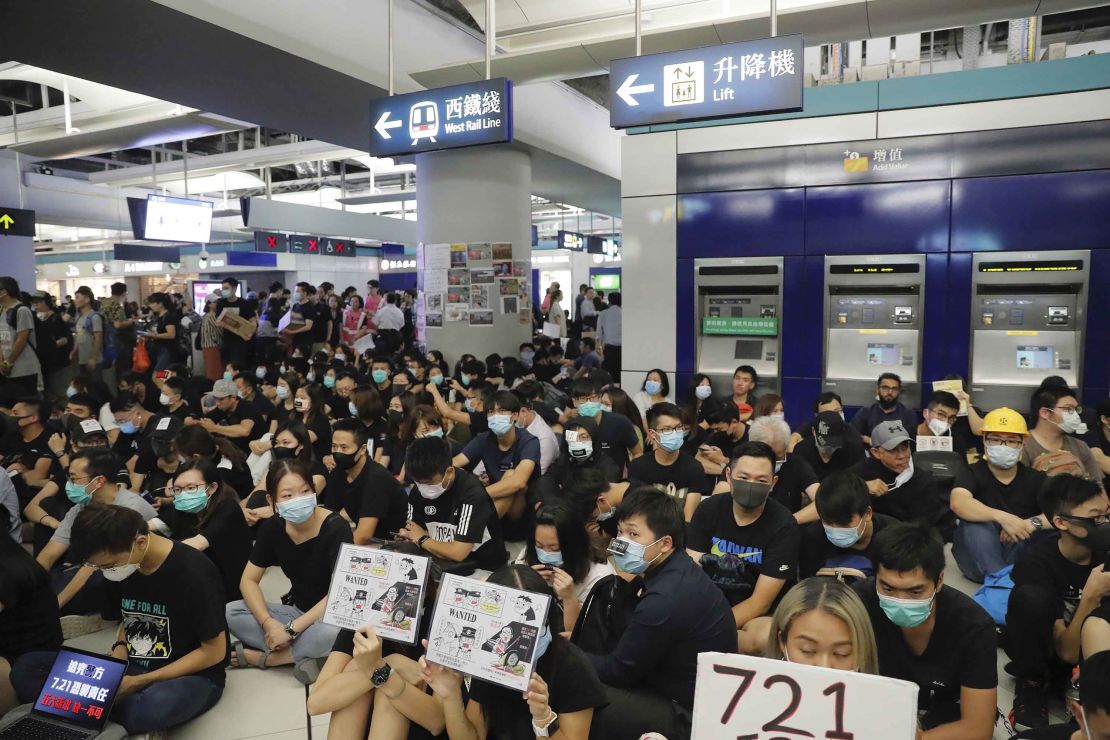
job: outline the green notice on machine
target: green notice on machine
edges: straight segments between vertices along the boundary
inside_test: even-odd
[[[777,318],[763,318],[715,317],[703,317],[702,334],[719,335],[777,336],[778,332]]]

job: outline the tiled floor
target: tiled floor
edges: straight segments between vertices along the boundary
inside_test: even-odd
[[[308,737],[304,687],[295,680],[289,667],[264,671],[254,669],[228,670],[225,692],[219,704],[205,715],[171,732],[172,740],[243,740],[247,738],[258,738],[268,740],[302,740]],[[1013,702],[1014,679],[1002,670],[1007,661],[1005,654],[999,651],[999,685],[998,706],[1007,714]],[[86,649],[105,651],[115,639],[116,629],[114,625],[109,629],[71,641],[72,645]],[[288,590],[288,583],[278,569],[271,569],[263,579],[263,590],[273,601]],[[963,577],[951,557],[950,548],[945,576],[947,585],[972,594],[977,586]],[[321,740],[327,736],[328,716],[312,718],[311,737]],[[1052,707],[1052,721],[1061,721],[1063,705],[1057,704]],[[1008,733],[1000,726],[994,736],[998,740],[1008,737]]]

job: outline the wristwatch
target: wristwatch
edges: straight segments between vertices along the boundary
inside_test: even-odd
[[[425,534],[418,538],[417,543],[418,548],[423,549],[423,545],[427,540],[431,539],[429,535]]]
[[[293,626],[293,621],[291,618],[284,626],[285,631],[291,638],[296,639],[300,633]]]
[[[534,720],[532,725],[536,737],[548,738],[559,731],[559,723],[558,716],[554,711],[549,709],[550,715],[543,728],[536,724]]]
[[[1031,517],[1028,521],[1037,530],[1042,530],[1045,524],[1037,517]]]
[[[371,677],[371,681],[374,687],[380,687],[388,681],[391,675],[392,669],[389,664],[385,664],[373,671]]]

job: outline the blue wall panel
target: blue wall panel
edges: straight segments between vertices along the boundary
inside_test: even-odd
[[[1110,324],[1107,320],[1105,305],[1110,284],[1110,250],[1098,250],[1092,252],[1084,358],[1085,367],[1083,373],[1083,402],[1092,405],[1110,396]]]
[[[948,362],[947,354],[951,346],[964,342],[967,329],[966,323],[961,333],[960,327],[953,327],[947,322],[946,309],[949,300],[948,254],[932,254],[926,256],[926,267],[923,332],[923,351],[920,359],[921,375],[921,398],[911,399],[911,406],[920,407],[919,401],[926,400],[931,392],[931,382],[952,371],[956,366]],[[966,368],[966,363],[959,367]]]
[[[806,194],[801,187],[788,189],[694,194],[678,196],[677,252],[679,258],[756,256],[803,254],[804,203]]]
[[[810,378],[787,377],[782,379],[782,394],[784,401],[786,419],[792,429],[795,429],[805,421],[811,419],[814,415],[814,401],[821,392],[821,379],[816,377]]]
[[[954,180],[952,200],[952,251],[974,251],[1068,249],[1110,247],[1110,169],[1097,171]]]
[[[695,271],[693,259],[678,259],[676,275],[676,366],[677,372],[694,372],[696,363],[696,318]]]
[[[807,188],[805,208],[805,254],[861,254],[947,252],[948,246],[950,203],[950,181],[932,181]]]
[[[937,295],[926,292],[926,304],[942,302],[945,310],[942,328],[937,339],[941,344],[944,363],[941,374],[934,377],[926,377],[927,382],[938,379],[945,374],[956,372],[967,378],[970,365],[970,338],[972,263],[971,255],[966,253],[953,253],[949,255],[947,285],[943,294]],[[926,333],[927,342],[932,335]]]
[[[821,346],[822,297],[819,289],[815,292],[810,284],[810,277],[807,273],[807,265],[812,261],[799,257],[786,257],[784,268],[782,335],[781,341],[782,353],[782,373],[784,377],[818,377],[821,373],[821,362],[820,351],[815,352],[813,348]]]
[[[393,291],[402,291],[414,288],[417,282],[417,273],[414,271],[406,271],[404,272],[382,272],[379,276],[380,288],[383,293]]]

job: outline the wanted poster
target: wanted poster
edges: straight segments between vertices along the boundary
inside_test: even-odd
[[[378,636],[411,645],[416,643],[419,618],[429,567],[429,558],[350,544],[344,544],[336,561],[323,622],[337,627],[354,630],[366,626],[372,626]]]
[[[442,580],[428,637],[427,660],[480,679],[518,691],[526,691],[534,668],[535,653],[541,631],[545,629],[550,598],[545,595],[515,589],[446,573]]]

